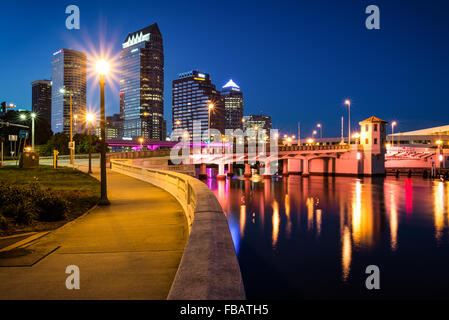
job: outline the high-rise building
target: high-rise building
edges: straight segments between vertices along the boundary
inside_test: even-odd
[[[46,120],[50,125],[51,123],[51,81],[49,80],[38,80],[31,83],[32,87],[32,111],[38,114],[38,118]]]
[[[79,118],[86,113],[86,93],[87,71],[87,58],[86,54],[78,51],[67,49],[61,49],[53,54],[52,63],[52,84],[51,107],[51,125],[53,133],[65,132],[63,133],[70,134],[70,91],[72,94],[72,109],[73,133],[83,132],[85,127],[85,123],[78,121],[75,126],[75,115]]]
[[[119,104],[120,112],[120,117],[123,122],[124,118],[124,96],[122,92],[120,94],[120,106]]]
[[[152,140],[163,140],[164,88],[164,59],[162,35],[156,23],[150,26],[129,34],[122,45],[122,50],[120,58],[120,82],[121,108],[123,109],[124,123],[124,138],[141,137]]]
[[[268,130],[272,129],[271,128],[271,116],[264,115],[260,114],[262,115],[250,115],[244,116],[245,122],[244,120],[244,124],[245,130],[252,129],[256,131],[265,129],[266,131],[267,129],[267,134],[269,133]]]
[[[173,129],[181,129],[188,132],[192,137],[193,133],[193,126],[195,121],[201,122],[201,132],[204,133],[209,127],[209,104],[213,104],[213,109],[210,110],[210,128],[218,129],[223,134],[225,130],[225,113],[224,100],[219,91],[216,90],[215,85],[211,83],[210,75],[199,71],[191,71],[185,73],[179,74],[178,79],[173,81],[173,104],[172,113]]]
[[[231,79],[222,87],[222,95],[224,98],[226,114],[226,129],[243,129],[243,95],[239,86]]]
[[[108,116],[106,117],[105,130],[106,138],[107,140],[111,139],[120,138],[123,136],[122,133],[123,126],[122,125],[122,121],[120,115],[121,114],[113,114],[112,116]],[[99,138],[101,134],[101,128],[99,126],[95,129],[95,133]]]

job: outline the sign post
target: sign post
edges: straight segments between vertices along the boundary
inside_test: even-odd
[[[55,149],[54,151],[53,149],[53,163],[54,169],[57,169],[57,164],[59,151]]]

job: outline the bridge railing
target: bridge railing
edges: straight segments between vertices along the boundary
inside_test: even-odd
[[[170,150],[163,149],[161,150],[152,150],[138,151],[122,152],[108,153],[106,157],[107,161],[113,159],[135,159],[139,158],[158,157],[162,157],[169,156],[170,154]]]
[[[279,151],[316,151],[325,150],[323,151],[332,150],[350,150],[351,146],[347,145],[330,145],[310,146],[303,146],[293,145],[291,146],[279,146]]]
[[[120,161],[121,164],[125,164],[132,165],[139,167],[157,170],[176,172],[184,174],[191,176],[195,176],[195,166],[187,164],[172,165],[164,164],[157,164],[147,163],[144,160],[143,163],[139,163],[138,160],[134,161],[133,159],[112,159],[110,166],[111,169],[117,162],[115,161]]]
[[[183,208],[189,227],[189,238],[184,251],[176,276],[169,293],[168,300],[227,300],[246,299],[241,274],[228,224],[220,204],[214,194],[204,183],[199,180],[184,174],[142,167],[130,164],[128,160],[116,160],[112,159],[112,170],[150,183],[165,190],[174,196]]]

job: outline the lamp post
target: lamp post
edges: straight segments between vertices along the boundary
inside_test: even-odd
[[[350,111],[351,101],[348,99],[346,99],[344,103],[348,106],[349,117],[348,122],[348,143],[350,146],[351,142],[351,134],[350,121],[351,123],[350,118]]]
[[[214,104],[212,103],[211,102],[208,106],[208,141],[208,154],[210,149],[211,135],[211,113],[214,108]]]
[[[318,129],[319,127],[320,133],[320,139],[322,139],[322,126],[319,122],[317,125]]]
[[[394,146],[394,127],[396,126],[397,122],[395,121],[393,121],[391,125],[392,127],[392,146]]]
[[[89,156],[88,165],[88,173],[91,174],[92,172],[91,157],[92,139],[92,124],[94,120],[94,116],[92,113],[88,113],[86,116],[86,120],[88,124],[88,144],[89,144],[88,148],[89,148],[88,152]]]
[[[96,63],[96,68],[100,78],[99,85],[100,83],[100,102],[101,116],[100,123],[101,137],[101,141],[100,145],[101,147],[100,154],[101,188],[101,196],[99,204],[102,205],[109,205],[110,203],[107,197],[107,192],[106,169],[106,151],[105,118],[105,100],[104,91],[105,81],[105,77],[109,70],[109,64],[105,60],[101,60]]]
[[[359,143],[359,139],[361,135],[359,133],[356,133],[352,136],[355,140],[355,142],[358,146]]]
[[[211,137],[210,131],[211,127],[211,113],[214,108],[214,104],[210,103],[208,106],[208,138],[210,143]]]
[[[142,138],[139,138],[140,146],[140,151],[144,150],[143,149],[143,146],[144,138],[140,137]]]
[[[30,115],[30,116],[32,123],[32,132],[31,136],[32,144],[31,151],[35,152],[35,136],[34,138],[35,132],[35,119],[37,115],[35,112],[31,112]],[[27,118],[27,116],[23,113],[19,116],[21,120],[26,120]]]
[[[36,113],[32,112],[30,115],[30,116],[32,120],[32,152],[36,151],[35,150],[35,123]]]

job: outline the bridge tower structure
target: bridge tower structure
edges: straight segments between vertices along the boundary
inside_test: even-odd
[[[360,141],[359,150],[357,156],[361,161],[361,170],[363,175],[384,175],[385,173],[386,136],[386,127],[388,122],[373,116],[365,120],[359,122],[361,130],[360,133]]]

